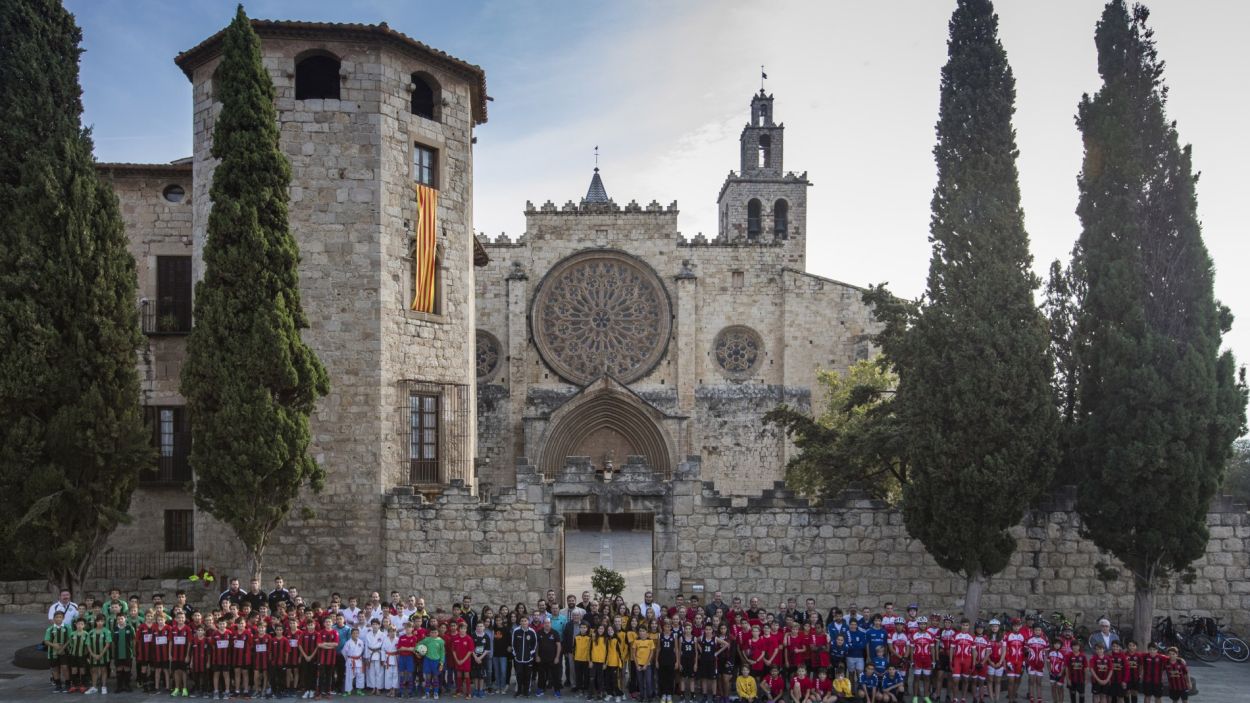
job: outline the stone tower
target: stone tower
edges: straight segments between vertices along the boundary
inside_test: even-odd
[[[475,488],[474,264],[486,261],[472,231],[472,176],[474,128],[486,120],[485,76],[482,69],[416,41],[382,24],[372,25],[254,20],[264,63],[275,85],[282,148],[291,164],[290,225],[300,249],[300,293],[311,327],[302,334],[328,369],[332,389],[313,414],[311,454],[326,470],[326,490],[305,500],[317,517],[306,520],[297,507],[267,552],[268,573],[300,573],[311,581],[334,581],[355,589],[377,584],[384,569],[377,546],[387,534],[380,505],[395,488],[433,494],[454,483]],[[210,152],[214,123],[222,108],[213,88],[222,45],[220,32],[175,58],[194,87],[193,261],[196,278],[203,277],[202,259],[215,161]],[[433,312],[412,311],[417,184],[437,190],[436,304]],[[226,540],[212,539],[209,520],[196,515],[202,554],[221,544],[222,555],[204,554],[213,564],[230,564],[237,555]]]
[[[805,246],[806,224],[806,190],[810,183],[805,172],[799,175],[784,171],[784,124],[776,123],[773,108],[773,97],[762,90],[751,99],[750,121],[745,125],[740,137],[740,171],[730,173],[722,187],[718,198],[719,232],[721,240],[739,243],[776,243],[794,247],[801,257]]]

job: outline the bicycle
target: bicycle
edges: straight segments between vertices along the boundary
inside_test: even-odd
[[[1208,622],[1204,623],[1207,636],[1212,637],[1216,648],[1225,658],[1235,662],[1244,662],[1250,659],[1250,646],[1234,633],[1228,630],[1228,626],[1220,622],[1222,618],[1218,617],[1207,618]]]
[[[1210,663],[1219,659],[1221,655],[1220,649],[1216,647],[1214,640],[1204,632],[1200,631],[1202,624],[1200,618],[1194,618],[1182,629],[1176,628],[1170,616],[1163,616],[1154,627],[1158,634],[1156,641],[1161,651],[1166,651],[1167,647],[1175,646],[1184,654],[1195,656],[1202,661]]]

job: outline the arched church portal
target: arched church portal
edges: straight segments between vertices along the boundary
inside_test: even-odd
[[[671,474],[675,452],[674,444],[661,423],[662,413],[607,378],[602,378],[553,413],[541,445],[539,466],[546,473],[553,474],[565,466],[570,456],[587,456],[596,469],[603,469],[609,460],[618,470],[632,454],[642,456],[657,474],[666,477]]]

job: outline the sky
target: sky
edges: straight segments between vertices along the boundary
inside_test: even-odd
[[[915,298],[923,292],[929,257],[929,203],[937,175],[932,156],[941,67],[946,59],[947,22],[955,0],[694,1],[504,0],[433,2],[419,0],[253,0],[245,9],[256,18],[391,24],[392,28],[484,68],[491,97],[488,122],[476,130],[474,228],[491,236],[523,233],[525,202],[579,200],[589,184],[596,145],[607,191],[619,203],[679,202],[681,233],[715,235],[717,193],[727,173],[739,167],[737,141],[765,65],[776,119],[786,125],[785,169],[809,175],[807,268],[810,272],[859,285],[888,282],[893,292]],[[1216,266],[1216,296],[1241,317],[1225,340],[1243,364],[1250,357],[1250,278],[1237,273],[1250,254],[1244,223],[1250,222],[1250,130],[1249,54],[1243,47],[1250,5],[1239,0],[1154,0],[1148,4],[1169,91],[1168,111],[1202,176],[1196,188],[1204,238]],[[93,128],[100,161],[165,162],[191,155],[191,88],[172,58],[224,26],[233,16],[235,0],[171,3],[167,0],[65,0],[84,31],[84,122]],[[1051,260],[1066,259],[1081,229],[1075,212],[1082,148],[1074,117],[1078,100],[1099,88],[1093,34],[1103,0],[999,0],[1000,35],[1017,80],[1016,124],[1023,205],[1037,271],[1043,278]]]

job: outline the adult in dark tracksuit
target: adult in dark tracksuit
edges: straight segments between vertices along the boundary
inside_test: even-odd
[[[532,665],[537,652],[538,642],[537,635],[530,625],[527,617],[521,621],[520,627],[512,633],[512,643],[511,647],[517,682],[517,697],[528,697]]]
[[[546,688],[551,688],[556,697],[561,697],[561,691],[562,639],[560,633],[553,629],[550,620],[545,620],[542,629],[537,633],[538,641],[538,648],[535,666],[538,673],[537,684],[539,695],[543,693]]]

